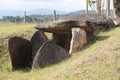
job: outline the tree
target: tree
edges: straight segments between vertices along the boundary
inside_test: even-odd
[[[107,0],[107,16],[110,16],[110,0]]]
[[[120,17],[120,0],[113,0],[114,10],[115,17]]]
[[[96,13],[101,14],[101,0],[96,0]]]
[[[86,13],[88,13],[88,0],[86,0]]]
[[[86,0],[86,11],[88,14],[88,7],[90,7],[94,12],[95,8],[96,0]]]

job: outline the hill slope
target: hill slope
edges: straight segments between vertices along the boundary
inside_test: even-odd
[[[120,78],[120,41],[120,35],[119,37],[120,31],[120,27],[116,27],[118,28],[114,28],[108,31],[102,32],[100,34],[93,38],[93,40],[89,42],[89,46],[88,44],[83,51],[73,54],[73,56],[69,59],[60,63],[50,66],[43,68],[38,69],[33,71],[22,70],[18,71],[11,71],[10,62],[9,58],[3,63],[1,63],[2,67],[0,67],[0,80],[119,80]],[[0,57],[2,60],[6,58],[6,56],[1,56],[3,57]],[[27,34],[25,30],[25,34]],[[17,31],[16,33],[18,34]],[[31,30],[30,28],[29,30]]]
[[[81,14],[85,14],[86,12],[86,10],[77,10],[79,11],[71,12],[65,15],[72,16]],[[110,16],[113,17],[114,15],[114,10],[112,8],[110,11]],[[88,13],[94,13],[94,11],[89,10]]]
[[[27,10],[26,13],[28,15],[46,15],[53,14],[53,10],[49,9],[43,9],[41,8],[39,9]],[[0,11],[0,18],[2,18],[4,16],[24,16],[24,11],[8,10],[10,11],[2,10],[4,11]],[[57,14],[64,14],[68,12],[62,11],[57,10]]]

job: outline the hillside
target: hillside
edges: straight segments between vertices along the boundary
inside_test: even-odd
[[[49,9],[40,9],[42,8],[38,9],[28,10],[26,12],[27,15],[46,15],[53,14],[53,10]],[[24,15],[24,11],[19,11],[21,10],[17,11],[15,10],[11,10],[5,11],[7,10],[3,10],[1,11],[0,9],[0,18],[2,18],[4,16],[23,16]],[[63,11],[55,10],[57,11],[57,14],[64,14],[68,12]]]
[[[44,16],[48,17],[48,15],[52,15],[53,14],[53,10],[49,9],[33,9],[35,10],[30,10],[26,11],[26,13],[28,16],[31,15],[40,15],[38,16],[42,15],[40,16]],[[14,16],[19,16],[23,17],[24,13],[24,11],[19,11],[12,10],[8,11],[0,11],[0,19],[2,19],[4,15],[5,16],[11,16],[16,17]],[[63,15],[72,16],[80,14],[85,14],[86,12],[86,10],[80,10],[72,12],[68,12],[56,10],[56,13],[62,16]],[[110,15],[113,16],[114,16],[114,12],[112,8],[110,11]],[[94,13],[94,11],[89,10],[89,13]],[[41,18],[42,18],[43,17],[41,17]]]
[[[34,9],[36,10],[32,10],[26,11],[26,23],[41,23],[51,21],[53,20],[53,10],[47,9]],[[0,22],[4,22],[17,23],[22,23],[24,19],[23,15],[24,13],[24,11],[0,11]],[[56,14],[56,19],[59,19],[60,17],[69,16],[73,16],[81,14],[85,14],[87,12],[84,10],[80,10],[73,12],[71,12],[69,13],[57,10],[56,12],[57,16]],[[111,17],[115,16],[114,15],[114,11],[112,9],[111,11]],[[94,13],[94,12],[89,10],[89,13]]]
[[[114,28],[108,31],[102,32],[93,38],[93,40],[89,41],[87,46],[86,46],[83,48],[85,49],[80,52],[73,54],[72,57],[67,60],[54,65],[48,66],[47,67],[38,69],[33,71],[27,70],[12,71],[11,68],[10,59],[8,54],[7,45],[7,40],[11,37],[17,35],[18,35],[25,38],[30,39],[32,35],[32,34],[37,30],[33,29],[34,24],[30,24],[28,25],[20,25],[17,27],[16,27],[17,25],[4,27],[0,27],[0,68],[0,80],[119,80],[120,78],[120,38],[119,33],[120,35],[120,27]],[[51,34],[47,34],[48,36]],[[22,29],[22,33],[21,31]]]
[[[81,14],[85,14],[86,12],[86,10],[77,10],[79,11],[71,12],[65,15],[72,16]],[[114,15],[114,10],[112,8],[110,11],[110,16],[113,17]],[[94,11],[90,10],[89,9],[88,13],[94,13]]]

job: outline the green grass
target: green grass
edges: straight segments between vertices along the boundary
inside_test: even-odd
[[[40,68],[32,71],[26,70],[13,71],[11,70],[11,66],[10,59],[8,54],[8,50],[3,53],[5,54],[0,57],[0,80],[120,80],[120,27],[116,27],[118,28],[114,28],[108,31],[102,32],[93,38],[93,40],[89,42],[89,43],[85,48],[83,51],[73,54],[72,57],[67,60],[44,68]],[[26,36],[22,36],[28,39],[30,39],[32,35],[35,31],[32,27],[28,27],[30,28],[24,28],[26,29],[21,32],[23,33],[17,33],[22,29],[21,27],[18,31],[16,28],[15,35],[20,35],[20,36],[24,34]],[[9,34],[7,34],[3,37],[8,37]],[[29,30],[31,33],[31,35],[28,34]],[[6,30],[8,33],[9,31],[8,29],[8,31]],[[3,31],[2,35],[4,33]],[[6,44],[7,46],[7,44],[5,41]],[[1,31],[1,27],[0,30]],[[5,38],[3,39],[5,40]],[[12,27],[11,28],[12,30]],[[3,29],[4,31],[4,28]],[[0,33],[1,35],[1,32]]]
[[[0,34],[1,38],[3,38],[14,35],[22,34],[26,32],[27,30],[28,32],[32,31],[32,28],[34,32],[33,26],[34,28],[34,24],[25,24],[27,25],[22,24],[16,25],[18,24],[15,25],[8,25],[0,26]]]

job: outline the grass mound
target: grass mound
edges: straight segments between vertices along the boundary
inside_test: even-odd
[[[14,32],[15,31],[11,31],[12,34],[9,34],[9,30],[8,33],[4,32],[4,31],[0,32],[0,36],[1,35],[5,33],[6,34],[1,37],[0,38],[0,80],[119,80],[120,78],[120,38],[119,33],[120,35],[120,27],[114,28],[108,31],[102,32],[96,36],[90,41],[88,45],[85,46],[85,49],[80,52],[73,54],[73,56],[69,59],[67,60],[54,65],[48,66],[44,68],[40,68],[36,70],[32,71],[28,70],[12,71],[11,68],[10,58],[9,57],[7,47],[7,40],[11,37],[15,35],[19,35],[28,39],[30,39],[32,35],[35,31],[32,26],[34,25],[29,25],[29,29],[27,26],[27,28],[25,27],[21,33],[21,31],[20,29]],[[25,26],[24,24],[23,26]],[[0,30],[1,31],[1,27]],[[12,30],[12,27],[11,28]]]

